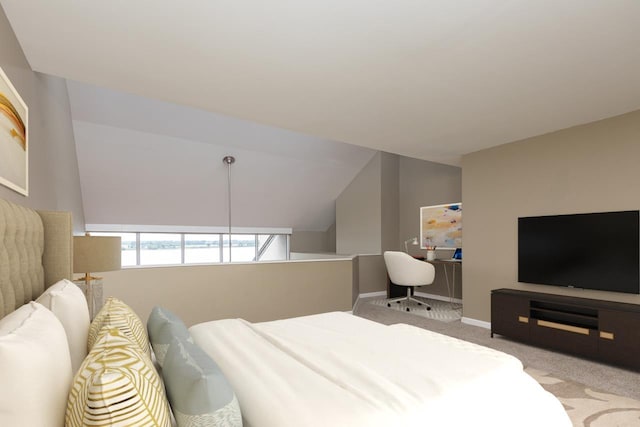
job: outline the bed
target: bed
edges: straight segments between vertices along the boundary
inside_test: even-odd
[[[560,402],[523,371],[521,362],[510,355],[481,346],[404,324],[386,326],[345,313],[337,312],[254,324],[238,319],[219,320],[191,326],[190,332],[195,342],[213,357],[227,376],[239,400],[245,427],[318,426],[408,426],[443,425],[459,426],[480,425],[503,426],[571,426],[570,422]]]
[[[191,345],[212,360],[218,385],[221,377],[230,385],[233,403],[240,408],[241,418],[216,417],[220,424],[202,423],[208,425],[263,427],[313,426],[521,425],[571,426],[569,420],[559,401],[523,372],[521,363],[513,357],[497,351],[406,325],[385,326],[345,313],[327,313],[319,315],[252,324],[240,319],[228,319],[199,324],[184,330],[184,352]],[[49,333],[37,328],[29,332],[36,341],[28,343],[28,360],[18,360],[18,369],[5,362],[13,349],[12,335],[3,334],[12,322],[6,320],[29,307],[37,315],[48,316],[48,310],[33,302],[72,274],[72,230],[70,214],[61,212],[39,212],[0,200],[0,405],[0,425],[61,425],[70,425],[67,398],[78,394],[71,380],[79,362],[69,360],[72,336],[57,324]],[[161,383],[151,379],[145,387],[159,392],[152,399],[163,412],[166,399]],[[165,356],[166,345],[175,346],[176,339],[168,338],[163,345],[164,371],[171,372],[168,360],[177,354],[170,348]],[[65,355],[48,342],[56,337],[70,344]],[[149,362],[138,361],[129,365],[149,375]],[[205,392],[190,396],[187,403],[209,399]],[[176,379],[170,376],[164,380],[167,390]],[[174,406],[179,425],[185,416]],[[113,425],[107,417],[94,425]],[[170,425],[164,414],[162,421],[152,425]],[[49,366],[43,373],[36,368],[37,364]],[[183,382],[184,375],[179,374],[176,381]]]

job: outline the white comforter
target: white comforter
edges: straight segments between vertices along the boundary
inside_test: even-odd
[[[195,342],[215,359],[228,378],[239,400],[245,427],[370,426],[572,426],[560,402],[524,372],[520,361],[509,355],[484,347],[404,324],[386,326],[348,314],[336,312],[277,321],[253,324],[240,319],[214,321],[193,326],[190,330]]]

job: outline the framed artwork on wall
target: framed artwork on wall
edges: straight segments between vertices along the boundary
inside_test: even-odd
[[[28,108],[2,69],[0,67],[0,184],[5,186],[23,195],[28,197],[28,137],[27,133],[28,125]]]
[[[422,249],[454,249],[462,247],[462,203],[447,204],[423,207],[420,208],[420,245]]]

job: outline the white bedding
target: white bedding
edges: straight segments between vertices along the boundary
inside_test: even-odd
[[[221,320],[194,325],[190,330],[195,342],[214,358],[227,376],[239,400],[245,426],[252,427],[321,426],[486,426],[572,426],[560,402],[523,371],[520,361],[509,355],[484,347],[404,324],[387,326],[344,313],[336,312],[270,322],[252,324],[240,319]]]

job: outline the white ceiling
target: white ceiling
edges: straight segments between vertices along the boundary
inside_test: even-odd
[[[33,70],[156,99],[160,99],[320,137],[455,165],[464,153],[635,110],[640,108],[640,0],[398,0],[252,1],[240,0],[144,1],[0,0]]]

